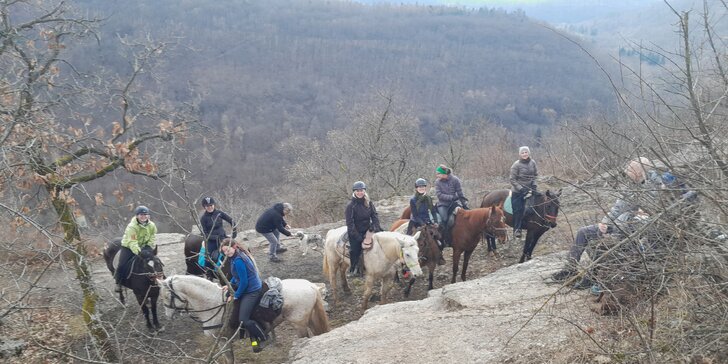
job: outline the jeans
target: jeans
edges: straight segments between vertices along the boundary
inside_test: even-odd
[[[268,254],[270,258],[277,257],[277,250],[280,244],[280,242],[279,238],[280,234],[278,230],[275,230],[272,232],[261,234],[268,240],[269,244],[269,254]]]
[[[599,225],[595,224],[582,227],[578,229],[574,244],[572,246],[569,253],[569,260],[573,263],[578,263],[580,259],[582,254],[590,242],[599,238],[603,235],[599,230],[598,226]],[[611,233],[613,229],[612,226],[608,226],[607,233]]]
[[[135,258],[135,254],[127,247],[121,247],[118,253],[120,255],[119,264],[115,272],[114,276],[116,284],[122,284],[128,275],[130,262]]]
[[[514,232],[517,230],[522,229],[522,225],[525,207],[525,193],[513,192],[511,196],[511,201],[513,212],[513,226]]]
[[[258,340],[262,341],[266,339],[265,334],[257,323],[257,322],[251,319],[251,316],[259,301],[261,296],[261,289],[253,292],[243,294],[243,295],[240,299],[239,320],[247,332],[251,340]]]

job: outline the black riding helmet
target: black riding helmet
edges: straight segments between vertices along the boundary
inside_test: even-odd
[[[366,190],[366,184],[362,181],[358,181],[354,183],[352,187],[352,191],[359,190]]]
[[[213,197],[204,197],[201,203],[203,207],[206,207],[211,205],[215,205],[216,203]]]
[[[141,205],[137,207],[136,207],[134,211],[135,215],[144,214],[149,215],[150,213],[150,209],[145,206]]]
[[[415,183],[415,187],[425,187],[428,185],[427,181],[423,178],[418,178]]]

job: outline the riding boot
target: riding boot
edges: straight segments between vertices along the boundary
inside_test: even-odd
[[[120,283],[116,283],[115,290],[116,293],[121,293],[123,288],[121,284]]]

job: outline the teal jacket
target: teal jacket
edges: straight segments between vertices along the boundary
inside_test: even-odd
[[[155,249],[156,243],[156,237],[157,229],[155,224],[151,220],[145,225],[141,225],[137,220],[136,216],[134,216],[126,227],[122,242],[122,246],[130,249],[134,254],[138,254],[143,246],[148,246]]]

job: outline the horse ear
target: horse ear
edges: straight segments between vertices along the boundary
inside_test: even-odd
[[[417,231],[413,237],[415,240],[419,240],[418,239],[421,233],[421,231]]]
[[[164,280],[162,279],[156,278],[155,280],[157,285],[161,287],[162,286],[164,286]]]

